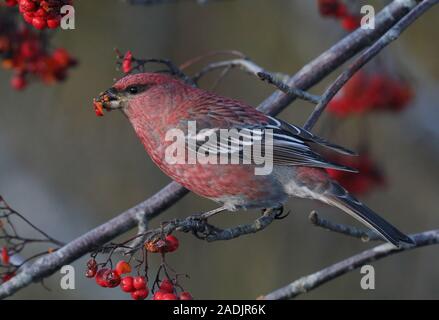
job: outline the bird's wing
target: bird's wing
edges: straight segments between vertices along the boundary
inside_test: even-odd
[[[268,148],[272,148],[272,157],[274,165],[294,165],[327,168],[356,172],[355,169],[334,163],[325,159],[311,148],[312,144],[317,144],[344,154],[354,154],[343,147],[335,145],[322,138],[316,136],[306,130],[272,117],[268,116],[249,106],[237,101],[212,95],[193,104],[189,111],[189,119],[196,122],[196,133],[188,133],[187,138],[191,141],[188,145],[197,146],[195,151],[207,152],[211,155],[238,154],[239,158],[261,163],[259,157],[265,157],[270,156]],[[262,149],[258,157],[258,152],[245,152],[245,146],[253,146],[260,145]]]

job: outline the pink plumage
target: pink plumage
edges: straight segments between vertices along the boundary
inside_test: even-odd
[[[282,206],[290,196],[317,200],[339,208],[357,219],[380,234],[384,238],[395,245],[413,241],[356,199],[340,186],[329,178],[324,169],[353,170],[329,161],[319,154],[318,150],[325,148],[327,152],[350,154],[348,150],[327,141],[303,129],[262,113],[245,103],[190,86],[167,75],[151,73],[144,73],[127,76],[118,81],[98,99],[107,110],[119,109],[126,115],[147,152],[160,169],[173,179],[198,195],[209,198],[219,203],[228,210],[255,208],[274,208]],[[166,140],[167,131],[179,129],[189,137],[188,122],[196,122],[197,134],[203,132],[215,133],[222,129],[246,130],[253,133],[257,130],[264,132],[272,132],[273,141],[272,148],[273,171],[263,176],[255,174],[256,164],[203,164],[198,162],[191,164],[186,161],[182,163],[170,163],[166,160],[166,150],[173,142]],[[208,150],[215,150],[219,153],[220,148]]]

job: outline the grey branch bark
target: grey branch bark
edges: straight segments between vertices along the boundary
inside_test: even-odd
[[[136,226],[137,222],[136,216],[139,212],[146,211],[149,221],[182,198],[188,191],[179,185],[173,182],[145,201],[81,236],[73,240],[55,252],[40,258],[30,264],[13,278],[0,286],[0,298],[8,297],[19,290],[52,274],[63,266],[74,261],[83,255],[104,244]],[[398,21],[411,10],[416,3],[412,0],[395,0],[385,7],[381,12],[376,15],[376,28],[372,30],[359,29],[349,34],[336,44],[306,65],[297,73],[286,82],[289,87],[307,90],[320,81],[338,67],[378,39]],[[284,93],[277,91],[265,100],[259,107],[260,111],[273,115],[280,112],[295,99],[294,95]]]
[[[405,16],[390,29],[377,41],[367,49],[339,76],[337,78],[325,91],[320,101],[304,126],[305,129],[310,130],[316,123],[328,104],[337,93],[347,82],[360,69],[383,49],[398,38],[405,29],[424,13],[439,2],[439,0],[424,0],[415,7]]]
[[[390,244],[387,243],[379,245],[371,249],[362,252],[332,265],[314,273],[303,277],[291,283],[286,286],[269,293],[259,299],[273,300],[290,299],[314,289],[327,282],[356,269],[367,263],[370,263],[394,254],[422,247],[439,243],[439,229],[435,230],[427,231],[421,233],[410,235],[410,237],[417,243],[413,246],[400,248],[396,248]]]

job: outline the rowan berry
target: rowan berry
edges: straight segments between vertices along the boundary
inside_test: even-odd
[[[133,285],[136,290],[145,289],[146,287],[146,278],[142,276],[137,276],[133,278]]]
[[[132,292],[131,293],[131,297],[135,300],[142,300],[146,299],[149,293],[148,287],[143,289],[136,290]]]

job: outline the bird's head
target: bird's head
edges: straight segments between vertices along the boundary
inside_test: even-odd
[[[151,100],[151,95],[156,95],[158,92],[151,93],[155,87],[169,83],[174,83],[179,81],[167,75],[155,73],[140,73],[138,74],[128,75],[118,81],[110,88],[99,95],[94,101],[95,110],[97,115],[102,116],[103,114],[103,109],[109,111],[119,109],[123,111],[131,107],[140,106],[145,106],[146,103]]]

